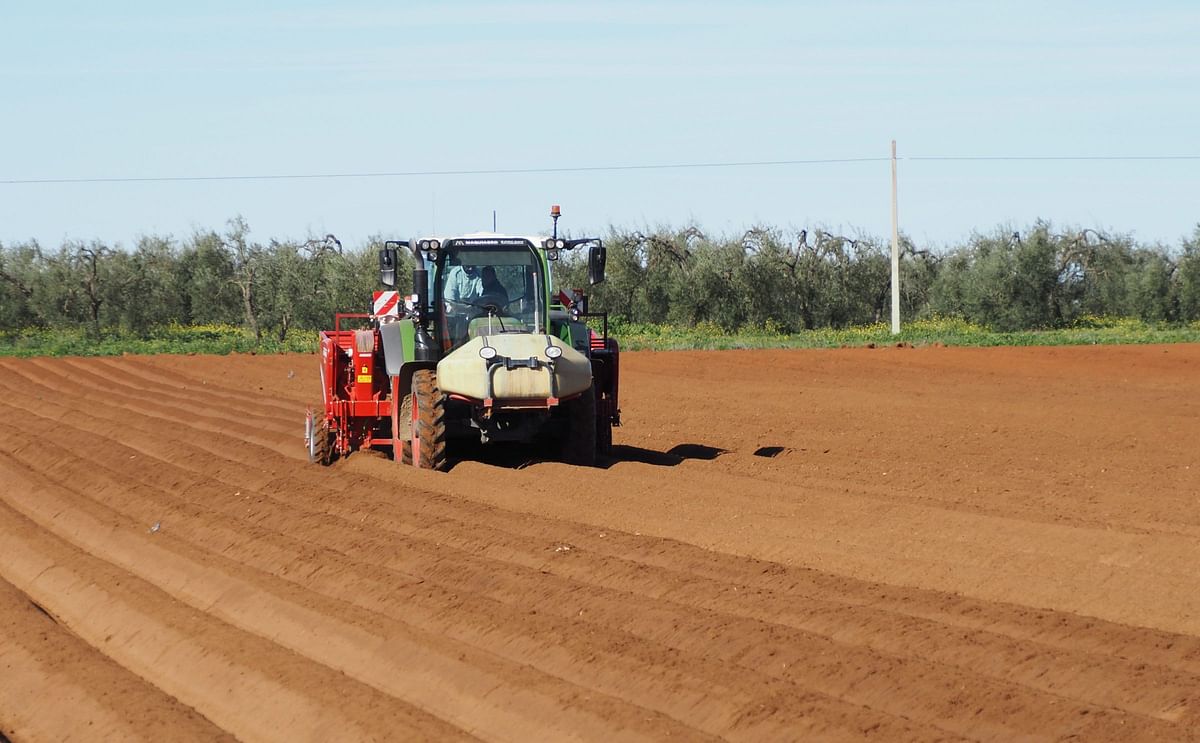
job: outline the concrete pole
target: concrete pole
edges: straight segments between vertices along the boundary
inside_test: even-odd
[[[891,141],[891,172],[892,176],[891,205],[891,225],[892,229],[891,248],[891,331],[893,335],[900,334],[900,291],[899,266],[898,213],[896,140]]]

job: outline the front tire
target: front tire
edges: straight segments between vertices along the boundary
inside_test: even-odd
[[[392,387],[392,417],[391,415],[393,460],[406,465],[412,465],[412,448],[411,435],[401,436],[400,420],[409,423],[411,416],[411,393],[407,391],[401,395],[398,378],[393,378]]]
[[[562,448],[562,460],[569,464],[580,466],[595,466],[597,451],[597,432],[595,386],[577,397],[564,403],[567,415],[568,428]]]
[[[449,470],[446,451],[445,398],[437,386],[436,371],[429,369],[423,369],[414,372],[412,380],[412,434],[410,454],[413,464],[419,468],[440,471]]]

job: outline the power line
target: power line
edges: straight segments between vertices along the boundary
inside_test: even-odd
[[[887,162],[890,157],[862,157],[724,162],[706,162],[593,166],[477,169],[332,173],[268,174],[192,176],[111,177],[0,179],[0,185],[198,182],[225,181],[304,180],[487,175],[545,174],[686,169],[703,169]],[[899,156],[898,160],[933,162],[1046,161],[1200,161],[1200,155],[1136,155],[1082,156],[1060,155],[1045,156],[1029,155],[999,155],[995,156]]]
[[[897,158],[902,160],[925,161],[1169,161],[1200,160],[1200,155],[1131,155],[1099,156],[1032,156],[1018,155],[1016,156],[913,156]]]
[[[9,185],[35,184],[177,182],[278,180],[374,178],[434,176],[531,174],[682,169],[830,164],[888,161],[886,157],[846,158],[727,162],[714,162],[563,167],[480,169],[339,173],[235,175],[197,176],[64,178],[40,179],[14,179],[0,180],[0,184]]]

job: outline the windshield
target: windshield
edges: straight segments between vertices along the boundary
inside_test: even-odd
[[[439,318],[439,332],[444,349],[450,350],[477,336],[507,332],[525,333],[546,331],[542,298],[545,294],[540,261],[536,252],[528,246],[451,246],[439,251],[433,272],[434,296]]]

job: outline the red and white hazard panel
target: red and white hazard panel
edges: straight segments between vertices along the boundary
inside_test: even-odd
[[[399,318],[400,295],[398,291],[375,291],[373,295],[373,316],[377,318],[389,317],[394,318]]]

